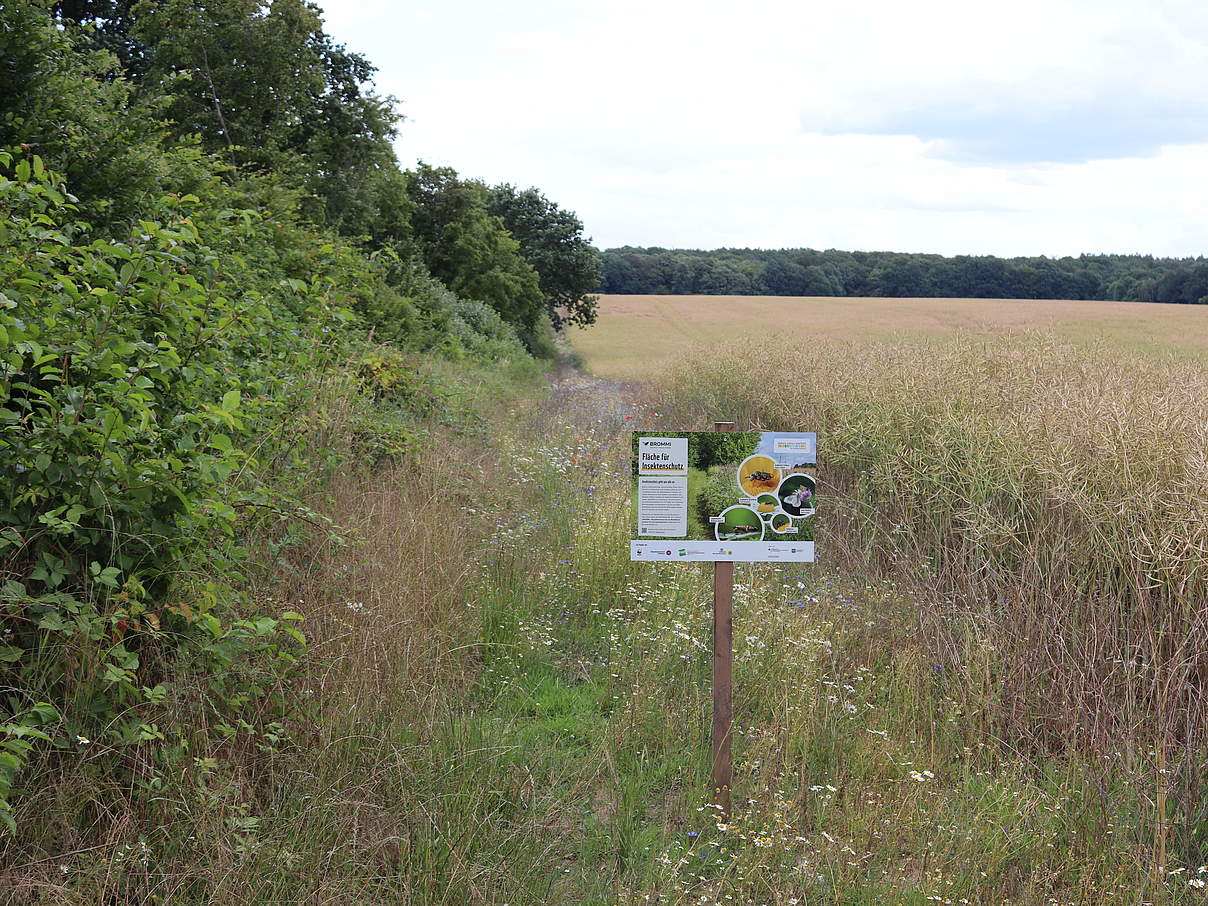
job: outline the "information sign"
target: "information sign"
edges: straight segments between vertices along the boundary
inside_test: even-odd
[[[816,434],[784,432],[635,432],[633,444],[633,489],[636,537],[631,541],[631,560],[696,562],[812,562],[814,558],[814,520],[816,508]]]

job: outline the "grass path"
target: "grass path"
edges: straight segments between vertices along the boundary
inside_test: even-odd
[[[708,793],[709,581],[708,568],[628,563],[625,544],[629,531],[626,429],[650,417],[613,383],[566,375],[543,406],[526,414],[519,429],[501,441],[497,466],[529,506],[500,515],[500,530],[485,548],[470,607],[478,620],[475,679],[424,747],[432,763],[445,766],[416,789],[428,805],[407,853],[412,903],[612,903],[1079,904],[1136,903],[1144,891],[1170,902],[1200,902],[1192,881],[1208,870],[1189,865],[1151,891],[1138,794],[1114,773],[1070,757],[1036,762],[986,735],[976,695],[931,663],[913,639],[916,604],[899,589],[814,567],[740,567],[736,597],[736,809],[730,823],[719,822]]]

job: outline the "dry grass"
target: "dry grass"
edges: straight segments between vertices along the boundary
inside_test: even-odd
[[[1208,358],[1208,306],[1059,300],[618,295],[600,297],[598,324],[572,334],[573,344],[595,375],[631,379],[656,377],[681,358],[701,353],[717,356],[746,347],[756,354],[764,373],[782,370],[797,352],[810,350],[819,339],[882,340],[971,333],[988,337],[1037,330],[1080,343],[1101,342],[1129,350],[1162,356],[1173,354],[1202,361]]]
[[[760,362],[751,353],[684,365],[668,391],[668,422],[695,425],[725,416],[752,428],[817,429],[822,463],[819,544],[838,568],[866,577],[886,576],[916,591],[926,606],[918,627],[937,665],[962,677],[966,711],[979,713],[986,733],[1035,756],[1076,751],[1119,760],[1148,777],[1155,866],[1163,870],[1173,826],[1181,852],[1202,853],[1208,828],[1208,801],[1203,784],[1208,748],[1208,377],[1197,364],[1160,363],[1102,349],[1092,351],[1043,339],[960,339],[904,344],[818,342],[752,391],[750,375]]]
[[[345,545],[318,538],[280,551],[255,588],[265,610],[301,610],[312,645],[297,670],[268,687],[285,726],[267,737],[270,715],[256,714],[229,739],[178,754],[158,789],[131,786],[101,801],[80,765],[45,785],[22,818],[37,839],[0,878],[0,902],[239,904],[274,902],[498,906],[741,903],[948,904],[1132,906],[1141,901],[1196,906],[1208,868],[1203,755],[1208,514],[1208,383],[1200,368],[1026,338],[951,337],[939,342],[818,341],[767,372],[758,351],[687,366],[657,389],[666,405],[633,405],[614,384],[569,379],[541,402],[476,397],[495,419],[487,432],[436,432],[411,463],[346,473],[315,490],[311,505],[344,527]],[[738,567],[735,600],[735,812],[727,823],[711,808],[708,781],[710,578],[707,566],[629,563],[629,427],[704,424],[722,415],[749,427],[798,426],[820,430],[820,564]],[[335,397],[310,419],[338,443],[365,425]]]

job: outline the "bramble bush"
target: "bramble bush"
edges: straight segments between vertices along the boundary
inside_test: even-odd
[[[114,751],[171,737],[166,721],[185,719],[169,709],[172,660],[187,651],[191,670],[209,675],[210,707],[240,707],[269,684],[246,680],[262,669],[287,670],[304,638],[290,615],[254,615],[238,591],[247,553],[237,539],[249,520],[266,511],[288,520],[303,513],[261,474],[260,462],[301,441],[282,429],[305,412],[323,375],[367,369],[379,379],[363,392],[388,397],[395,407],[438,405],[437,390],[413,375],[395,387],[375,363],[397,371],[397,353],[367,357],[369,331],[388,322],[397,340],[432,346],[423,312],[385,280],[383,268],[368,256],[298,220],[289,198],[272,185],[227,187],[216,177],[196,195],[168,196],[149,203],[125,236],[100,235],[84,222],[62,179],[35,157],[0,151],[0,457],[5,463],[0,486],[0,821],[13,825],[9,790],[34,741],[51,750],[71,750],[86,740]],[[490,318],[480,318],[482,333],[464,322],[465,346],[523,352]],[[368,454],[398,453],[413,437],[402,427]],[[201,550],[206,569],[194,569]]]
[[[35,714],[44,726],[52,706],[62,719],[53,737],[40,730],[41,738],[63,748],[85,738],[118,747],[146,741],[161,732],[144,718],[145,705],[161,698],[164,650],[195,640],[216,667],[279,626],[276,620],[242,625],[219,607],[169,603],[180,565],[199,539],[234,532],[238,502],[229,492],[234,474],[251,463],[241,444],[280,399],[286,373],[279,366],[319,368],[353,313],[317,281],[287,280],[275,287],[248,288],[245,262],[229,259],[207,244],[204,234],[219,229],[251,245],[270,227],[250,213],[220,210],[201,218],[198,197],[165,198],[121,240],[94,237],[86,224],[74,219],[73,198],[37,157],[16,162],[5,152],[0,164],[12,176],[0,176],[0,417],[0,454],[7,464],[0,492],[0,683],[9,720],[3,735],[11,747],[21,715]],[[9,750],[5,765],[14,775],[25,752]],[[0,816],[9,816],[9,804],[0,787]]]

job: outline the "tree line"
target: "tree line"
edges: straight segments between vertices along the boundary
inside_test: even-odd
[[[379,261],[398,312],[373,326],[396,341],[421,346],[443,339],[448,313],[431,291],[431,277],[460,298],[484,303],[499,313],[533,351],[549,352],[552,328],[592,322],[600,261],[578,218],[533,188],[486,185],[440,165],[402,169],[392,147],[402,121],[395,98],[379,93],[372,83],[377,67],[325,33],[320,8],[305,0],[59,0],[12,0],[0,14],[0,146],[62,174],[83,219],[96,231],[119,233],[165,194],[187,194],[216,173],[228,187],[245,193],[248,210],[288,209],[316,229],[340,237]]]
[[[254,672],[292,665],[304,640],[292,612],[266,616],[248,596],[248,579],[268,554],[325,527],[302,501],[331,474],[413,456],[432,421],[449,430],[472,430],[459,393],[432,375],[441,361],[478,362],[484,374],[535,373],[553,353],[556,328],[592,322],[600,264],[578,218],[533,188],[485,184],[438,165],[402,169],[392,149],[400,121],[394,99],[374,90],[374,65],[326,35],[318,6],[301,0],[4,0],[0,5],[0,633],[0,839],[17,828],[18,773],[40,763],[34,789],[91,740],[98,743],[89,776],[116,778],[113,788],[136,789],[135,777],[180,776],[178,756],[216,744],[211,729],[278,713]],[[204,696],[177,691],[172,677],[205,676]],[[263,551],[247,540],[266,527],[273,539]]]
[[[1138,255],[1086,255],[1058,258],[1045,257],[945,256],[930,254],[800,249],[738,249],[695,250],[629,247],[604,250],[600,292],[622,294],[678,294],[1085,299],[1202,304],[1208,302],[1208,260],[1198,258],[1177,259]]]

